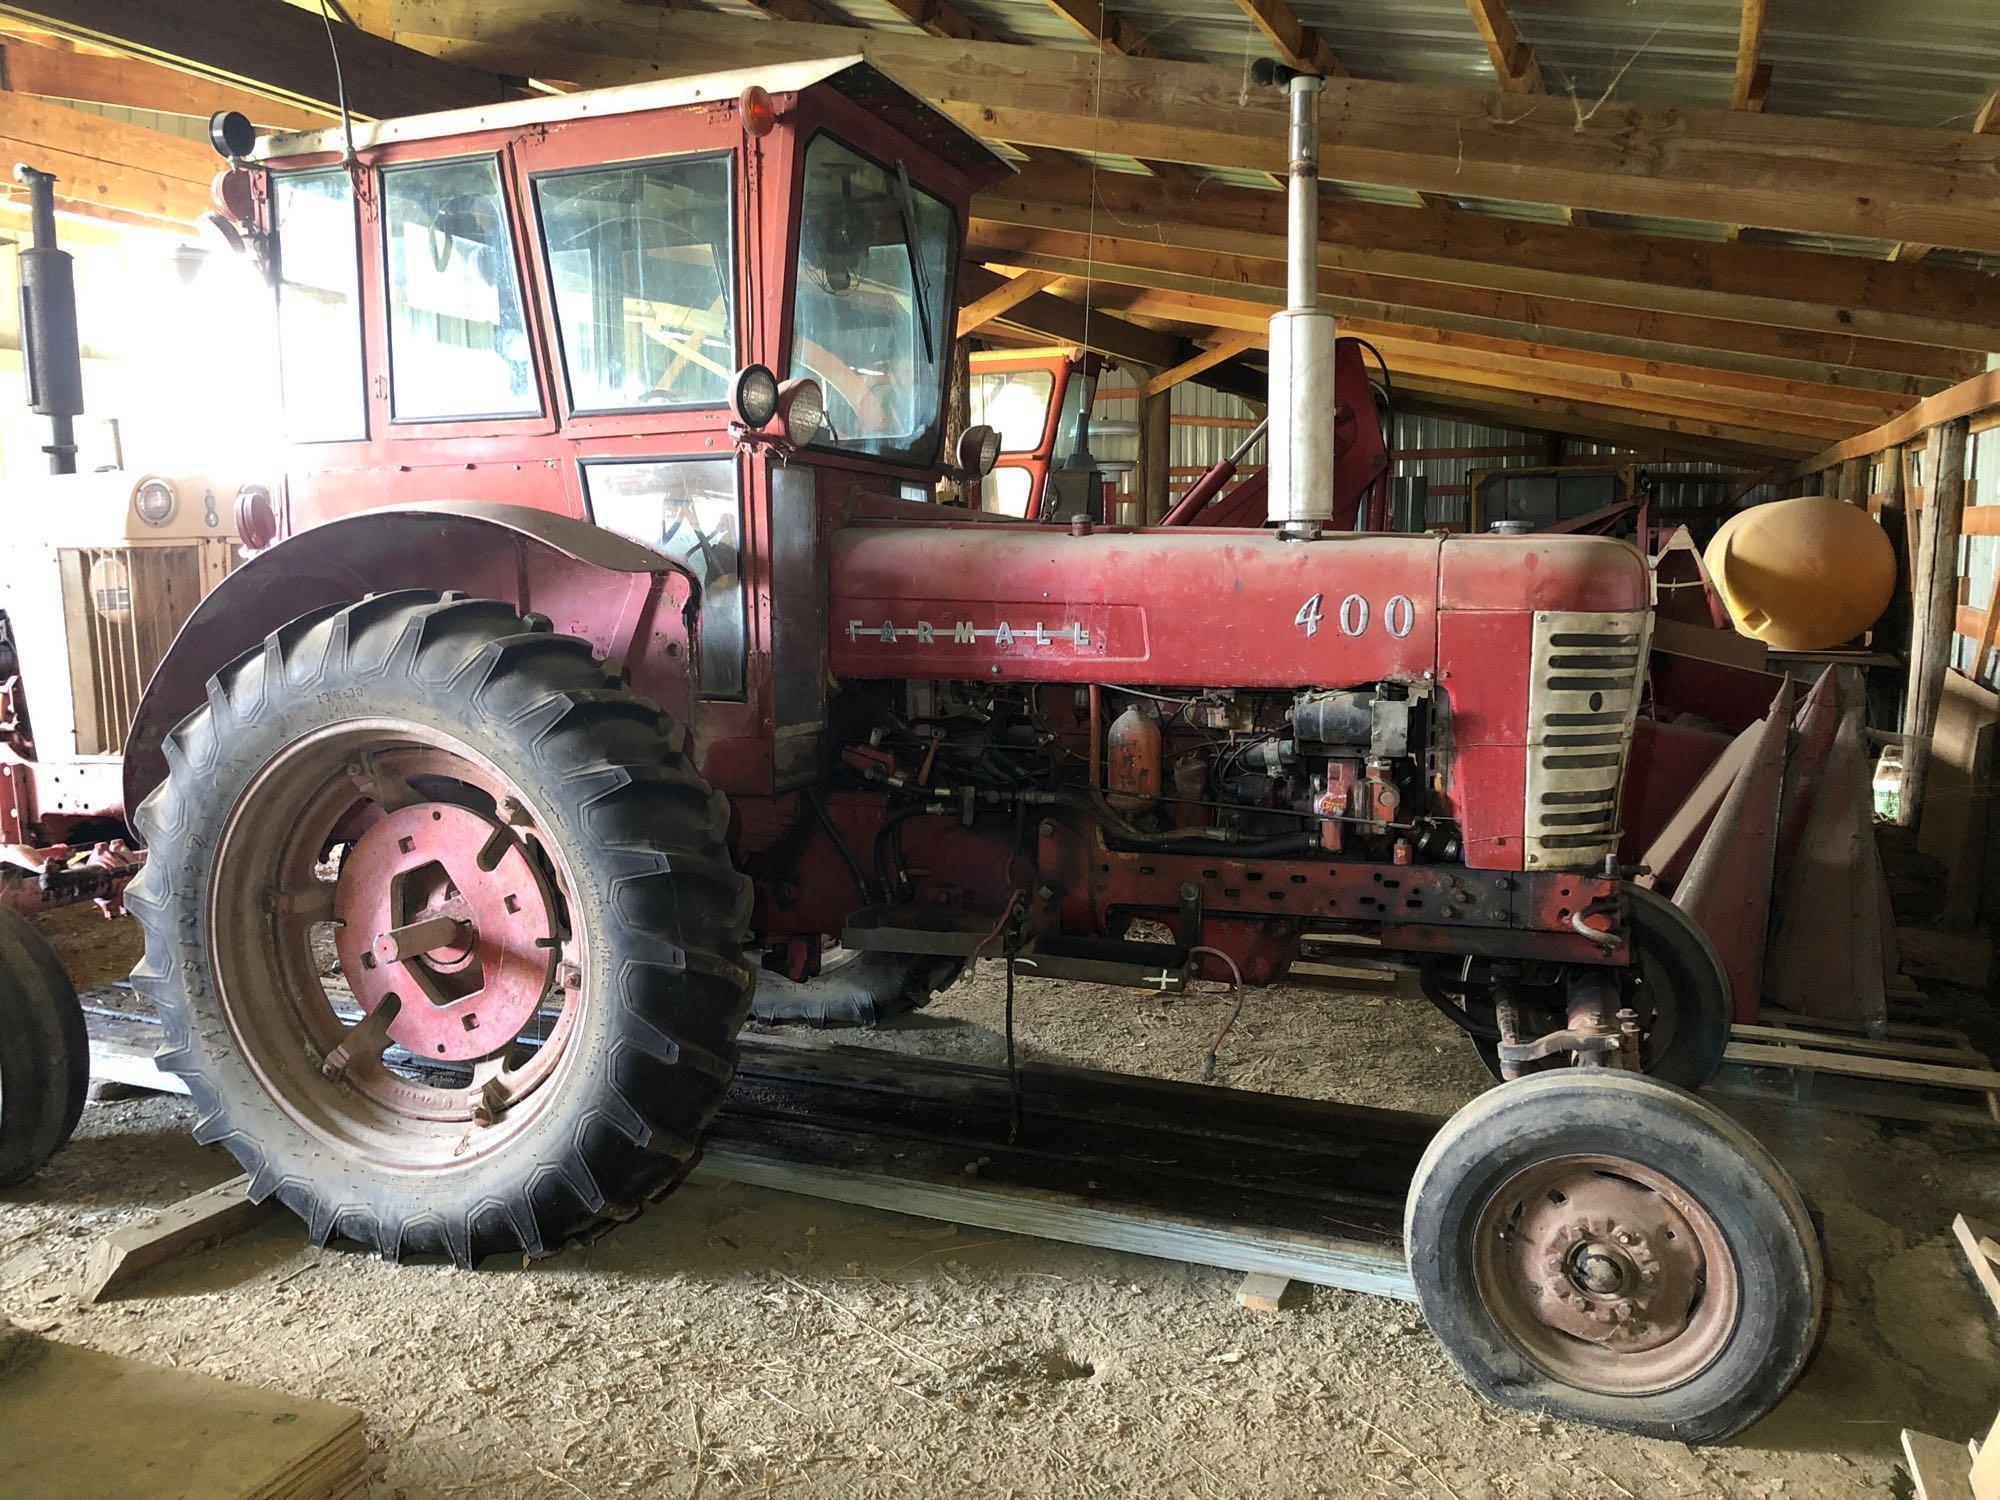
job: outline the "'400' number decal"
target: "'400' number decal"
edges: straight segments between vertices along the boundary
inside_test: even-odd
[[[1340,601],[1335,618],[1341,633],[1350,638],[1366,635],[1371,621],[1370,600],[1358,593],[1351,593]],[[1383,605],[1380,623],[1390,636],[1400,639],[1410,634],[1415,622],[1415,605],[1408,596],[1398,594],[1390,597]],[[1318,634],[1323,617],[1324,594],[1316,593],[1303,602],[1293,621],[1309,638]]]

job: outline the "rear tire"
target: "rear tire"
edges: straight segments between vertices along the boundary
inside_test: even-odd
[[[769,970],[758,972],[751,1017],[762,1024],[869,1028],[920,1008],[959,978],[965,964],[958,958],[855,951],[839,956],[811,978],[797,982]]]
[[[1465,1379],[1488,1400],[1641,1435],[1701,1444],[1726,1439],[1765,1415],[1797,1380],[1818,1340],[1825,1282],[1819,1240],[1804,1200],[1778,1163],[1740,1126],[1695,1096],[1641,1075],[1604,1068],[1570,1068],[1501,1084],[1454,1114],[1427,1149],[1410,1188],[1405,1217],[1406,1254],[1424,1317]]]
[[[209,681],[207,702],[166,738],[167,776],[136,813],[150,856],[126,898],[147,940],[134,981],[164,1020],[162,1064],[186,1081],[198,1112],[197,1140],[224,1143],[249,1175],[252,1200],[276,1196],[305,1220],[315,1243],[339,1234],[391,1258],[438,1253],[468,1265],[493,1252],[543,1254],[625,1218],[680,1179],[729,1084],[752,981],[740,958],[751,893],[725,849],[727,807],[686,762],[681,731],[594,660],[587,643],[528,623],[509,605],[410,590],[294,620]],[[372,1050],[352,1005],[381,1021],[369,925],[356,934],[332,919],[364,900],[411,901],[418,882],[432,904],[473,904],[456,982],[443,947],[381,964],[404,992]],[[361,887],[381,862],[366,830],[403,828],[472,830],[478,860],[441,844],[436,864]],[[330,926],[348,999],[323,979]],[[517,974],[510,1012],[493,997]]]
[[[74,987],[46,939],[20,914],[0,907],[0,1189],[16,1185],[33,1174],[68,1141],[80,1119],[89,1082],[88,1042],[84,1016]]]

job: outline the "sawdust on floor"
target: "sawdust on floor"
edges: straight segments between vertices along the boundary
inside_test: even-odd
[[[110,1229],[234,1173],[226,1154],[192,1144],[184,1099],[141,1097],[92,1104],[77,1138],[34,1182],[0,1195],[0,1312],[63,1340],[362,1407],[378,1457],[374,1496],[1135,1496],[1813,1496],[1886,1491],[1904,1424],[1958,1439],[1985,1431],[2000,1395],[1994,1318],[1963,1269],[1948,1231],[1954,1212],[2000,1216],[2000,1134],[1892,1126],[1830,1112],[1741,1110],[1792,1167],[1826,1218],[1832,1284],[1830,1335],[1802,1386],[1774,1415],[1731,1445],[1705,1450],[1614,1435],[1486,1405],[1464,1390],[1411,1305],[1321,1290],[1276,1316],[1236,1308],[1234,1275],[698,1181],[592,1246],[531,1267],[390,1266],[352,1249],[311,1250],[287,1217],[153,1272],[128,1299],[80,1309],[68,1288],[90,1242]],[[1464,1041],[1418,1002],[1283,989],[1253,993],[1223,1052],[1221,1083],[1442,1113],[1486,1084]],[[1022,981],[1017,1029],[1025,1055],[1192,1080],[1226,1009],[1220,990],[1163,1000],[1116,989]],[[995,1061],[1000,1054],[1000,972],[988,964],[916,1017],[859,1039],[924,1055]],[[83,911],[45,924],[85,986],[129,968],[135,934]]]

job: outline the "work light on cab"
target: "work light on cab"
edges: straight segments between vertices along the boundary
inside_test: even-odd
[[[778,409],[784,437],[795,449],[810,446],[825,425],[825,404],[823,392],[816,381],[804,376],[785,381],[778,389]]]
[[[759,364],[751,364],[739,371],[733,379],[730,394],[730,406],[739,422],[753,431],[762,430],[778,411],[780,385],[771,370]]]
[[[976,424],[967,428],[960,437],[957,448],[958,465],[962,474],[968,478],[983,478],[995,468],[1000,452],[1000,437],[996,428],[987,424]]]

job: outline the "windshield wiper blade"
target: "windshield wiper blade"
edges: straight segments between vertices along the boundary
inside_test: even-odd
[[[895,163],[899,197],[899,213],[902,223],[906,253],[911,271],[915,308],[922,331],[926,360],[934,367],[937,361],[929,309],[930,302],[928,281],[917,250],[916,216],[913,194],[904,162],[899,158]]]

